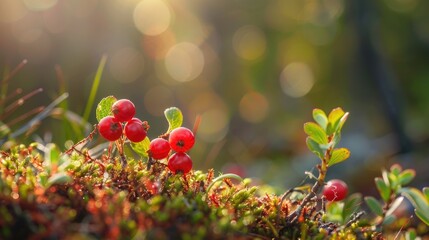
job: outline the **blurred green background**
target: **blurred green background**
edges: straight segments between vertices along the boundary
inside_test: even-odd
[[[339,105],[351,114],[344,131],[342,146],[350,148],[353,157],[346,163],[332,168],[331,175],[355,182],[356,188],[372,181],[370,177],[379,174],[380,168],[397,161],[417,169],[423,183],[429,181],[424,172],[429,171],[427,152],[429,128],[429,2],[421,0],[230,0],[216,1],[198,0],[0,0],[0,66],[4,79],[24,58],[29,62],[9,81],[8,92],[21,87],[24,94],[43,87],[44,92],[33,97],[9,116],[2,116],[2,121],[6,123],[39,106],[46,106],[63,92],[69,92],[69,97],[61,107],[82,116],[87,103],[96,70],[103,54],[107,54],[107,62],[95,100],[96,102],[109,95],[132,100],[137,108],[137,116],[148,121],[151,127],[148,135],[153,138],[165,131],[168,125],[162,115],[165,108],[175,106],[181,108],[185,116],[185,126],[191,128],[198,114],[202,117],[197,143],[191,154],[196,168],[204,170],[213,167],[220,171],[246,171],[242,174],[282,186],[293,186],[305,178],[303,172],[312,168],[317,161],[306,148],[302,124],[311,120],[311,112],[314,106],[328,111]],[[36,131],[26,137],[21,136],[22,141],[53,141],[63,147],[66,140],[79,141],[86,133],[79,133],[80,126],[67,125],[57,113],[54,118],[46,118]],[[96,124],[94,107],[88,122]],[[363,173],[368,176],[368,181],[360,181]],[[17,129],[25,121],[10,127]]]

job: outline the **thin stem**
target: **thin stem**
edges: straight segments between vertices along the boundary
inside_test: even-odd
[[[302,211],[306,205],[310,202],[313,197],[317,196],[318,192],[320,191],[324,184],[328,167],[328,162],[330,158],[331,160],[333,147],[331,147],[326,150],[325,156],[321,159],[321,164],[317,166],[319,173],[317,180],[312,187],[310,191],[304,198],[301,203],[294,212],[291,213],[286,219],[292,223],[296,221],[301,214]],[[334,140],[334,135],[328,137],[328,142],[331,142],[333,138]]]

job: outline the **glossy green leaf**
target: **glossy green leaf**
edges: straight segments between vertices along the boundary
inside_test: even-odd
[[[72,178],[70,176],[63,172],[55,174],[48,179],[45,187],[47,188],[55,184],[63,184],[68,183],[72,181]]]
[[[307,146],[311,152],[312,152],[317,155],[320,159],[324,159],[323,158],[325,154],[325,151],[323,150],[322,149],[319,144],[312,139],[313,138],[307,137],[306,142]]]
[[[330,135],[336,132],[340,125],[340,121],[341,119],[345,114],[345,112],[340,108],[335,108],[329,113],[328,117],[327,134]],[[345,118],[343,122],[344,124],[345,120]]]
[[[304,130],[306,134],[319,144],[326,144],[328,143],[328,139],[326,134],[325,132],[320,126],[313,122],[309,122],[304,124]]]
[[[111,110],[112,105],[118,100],[113,96],[109,96],[104,98],[98,103],[96,110],[96,119],[99,121],[103,118],[107,116],[113,115],[113,114]]]
[[[378,190],[382,198],[386,203],[389,200],[391,192],[391,190],[386,184],[382,178],[377,177],[376,179],[375,177],[375,183]]]
[[[402,167],[398,164],[395,164],[391,166],[390,171],[397,176],[399,176],[399,175],[402,171]]]
[[[411,182],[415,177],[416,173],[413,169],[407,169],[405,170],[399,174],[398,179],[400,183],[402,186],[407,184]]]
[[[328,166],[332,166],[336,164],[344,161],[350,157],[350,152],[348,149],[344,148],[340,148],[338,149],[334,149],[331,156],[330,160],[328,162]]]
[[[425,196],[428,201],[429,201],[429,187],[424,187],[422,191],[422,192]]]
[[[322,127],[325,131],[328,124],[328,118],[326,114],[323,110],[317,108],[313,110],[313,118],[320,127]]]
[[[169,127],[167,133],[168,133],[177,128],[181,126],[183,122],[183,116],[181,110],[176,107],[170,107],[164,111],[164,114],[169,124]]]
[[[331,140],[332,146],[333,147],[334,147],[340,142],[341,138],[341,133],[338,132],[338,133],[334,135],[333,139]]]
[[[415,213],[418,218],[427,225],[429,226],[429,212],[424,212],[420,210],[416,209],[415,208]]]
[[[351,195],[344,201],[344,206],[342,214],[343,223],[346,223],[350,218],[352,214],[356,213],[360,206],[362,202],[362,195],[359,193],[355,193]]]
[[[373,197],[369,196],[368,196],[364,198],[364,199],[370,210],[375,214],[379,216],[381,216],[383,215],[383,211],[382,206],[378,200]]]
[[[417,189],[415,188],[402,188],[400,191],[402,195],[406,197],[411,203],[418,212],[424,213],[422,217],[427,217],[429,220],[429,202],[426,198],[424,194]]]
[[[135,143],[133,142],[131,142],[131,148],[137,153],[144,158],[148,158],[148,153],[147,151],[149,150],[150,140],[147,136],[143,141]]]

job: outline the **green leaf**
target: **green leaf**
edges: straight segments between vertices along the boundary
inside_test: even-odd
[[[417,217],[427,225],[429,226],[429,214],[428,212],[424,212],[420,210],[416,209],[415,208],[415,213]]]
[[[405,170],[399,174],[398,179],[400,183],[402,186],[407,184],[411,182],[414,178],[416,174],[416,172],[412,169],[407,169]]]
[[[307,137],[306,142],[307,146],[311,152],[312,152],[317,155],[320,159],[323,159],[325,152],[320,146],[320,145],[311,138],[309,137]]]
[[[364,199],[366,203],[372,212],[379,216],[382,216],[383,214],[383,210],[381,205],[378,200],[373,197],[369,196],[368,196],[364,198]]]
[[[323,110],[317,108],[313,110],[313,119],[319,124],[322,129],[326,130],[326,128],[328,124],[328,118],[326,114]]]
[[[330,112],[328,117],[327,134],[330,135],[336,132],[337,132],[338,129],[340,125],[340,121],[342,118],[346,113],[340,108],[335,108]],[[343,125],[345,121],[347,117],[344,120],[343,118]]]
[[[375,183],[378,190],[383,200],[386,202],[389,200],[391,192],[391,190],[383,180],[383,179],[378,177],[376,178],[375,179]]]
[[[330,160],[328,162],[328,166],[331,166],[344,161],[350,157],[350,152],[348,149],[344,148],[340,148],[338,149],[334,149],[331,156]]]
[[[424,187],[422,191],[422,192],[425,196],[428,201],[429,201],[429,187]]]
[[[417,189],[415,188],[402,188],[400,191],[402,195],[406,197],[409,200],[416,210],[423,214],[422,216],[425,218],[429,219],[429,202],[426,198],[424,194]]]
[[[164,114],[169,124],[169,127],[167,133],[169,133],[176,128],[180,127],[182,125],[183,121],[183,116],[181,110],[176,107],[170,107],[164,111]]]
[[[113,115],[113,114],[111,110],[112,105],[118,100],[113,96],[109,96],[104,98],[98,103],[96,110],[96,117],[98,121],[107,116]]]
[[[409,231],[408,229],[406,233],[405,231],[405,240],[416,240],[417,238],[417,234],[415,230],[416,229],[409,229]]]
[[[399,176],[399,175],[402,171],[402,167],[398,164],[395,164],[391,166],[390,171],[397,176]]]
[[[345,200],[343,211],[342,214],[343,223],[345,223],[350,219],[351,215],[357,212],[362,201],[362,195],[359,193],[355,193],[351,195]]]
[[[135,143],[133,141],[131,144],[131,148],[137,153],[144,158],[148,158],[148,153],[147,151],[149,150],[150,140],[147,136],[143,141]]]
[[[304,130],[306,134],[319,144],[326,144],[328,143],[328,139],[326,134],[324,130],[320,126],[313,122],[309,122],[304,124]]]
[[[55,184],[63,184],[68,183],[72,181],[72,178],[70,176],[63,172],[52,175],[49,179],[48,179],[45,187],[47,188]]]

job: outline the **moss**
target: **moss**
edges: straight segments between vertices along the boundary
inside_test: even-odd
[[[24,238],[43,238],[64,239],[77,237],[92,239],[228,239],[269,239],[273,238],[292,239],[302,238],[323,239],[329,238],[338,239],[372,238],[376,233],[368,226],[356,224],[346,227],[335,223],[322,220],[323,212],[313,210],[303,211],[298,221],[292,222],[287,219],[288,214],[295,210],[302,198],[283,198],[275,195],[257,195],[257,187],[250,187],[250,180],[234,183],[227,177],[213,184],[214,176],[213,169],[207,172],[193,171],[186,175],[172,175],[161,160],[151,164],[150,168],[141,160],[127,159],[127,165],[123,168],[120,159],[104,155],[96,159],[91,158],[85,151],[74,151],[69,154],[60,154],[54,159],[47,159],[47,154],[33,150],[33,147],[18,146],[8,151],[1,152],[0,171],[0,203],[0,235],[1,239]],[[62,175],[67,176],[61,181],[55,179]]]

